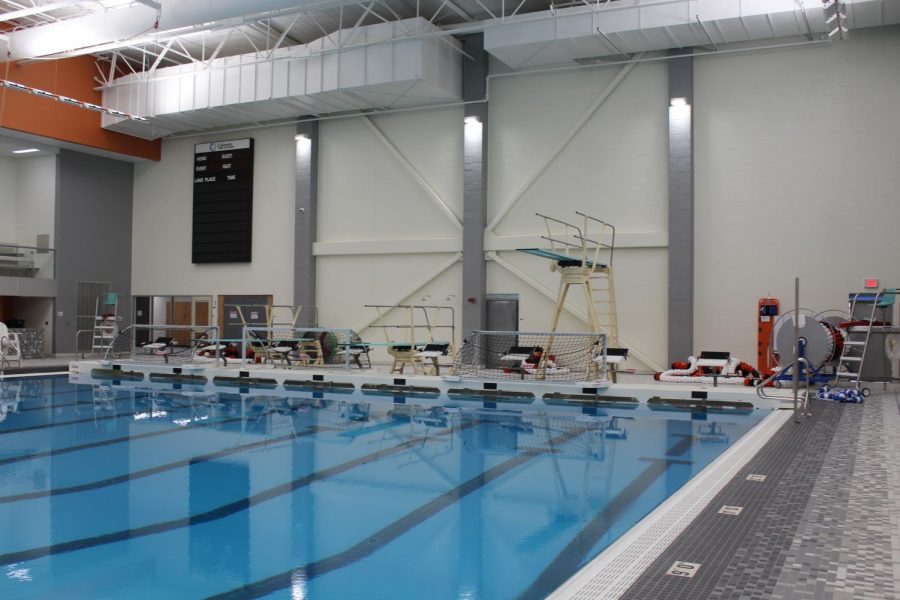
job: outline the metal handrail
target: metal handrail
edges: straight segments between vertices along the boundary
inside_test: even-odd
[[[602,242],[602,233],[601,236],[601,241],[596,243],[600,246],[609,248],[610,252],[609,267],[612,268],[613,264],[613,256],[615,245],[615,239],[616,229],[614,225],[578,211],[574,211],[579,215],[586,219],[590,219],[612,229],[611,241],[609,245]]]
[[[23,249],[36,250],[44,252],[52,252],[56,250],[53,248],[43,248],[34,246],[30,246],[18,244],[8,243],[0,243],[0,248],[19,248]]]
[[[94,329],[83,329],[81,330],[77,330],[75,334],[75,349],[76,353],[80,352],[81,358],[85,358],[86,354],[93,354],[93,347],[86,351],[79,351],[79,339],[83,334],[88,333],[94,334]]]
[[[793,337],[793,359],[792,364],[780,371],[774,373],[757,385],[757,395],[764,399],[785,399],[766,394],[765,387],[789,369],[792,375],[792,392],[794,420],[799,423],[801,411],[804,416],[812,416],[809,407],[809,389],[810,379],[808,375],[803,378],[806,387],[801,406],[800,399],[801,393],[799,389],[800,383],[800,367],[802,363],[805,374],[812,371],[809,361],[800,355],[799,318],[794,318]],[[799,315],[800,308],[799,299],[799,278],[795,278],[795,312]]]

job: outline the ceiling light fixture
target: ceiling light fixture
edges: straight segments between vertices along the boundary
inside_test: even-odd
[[[25,149],[13,150],[13,154],[26,154],[30,153],[39,152],[40,150],[36,148],[29,148]]]
[[[0,79],[0,88],[6,88],[19,91],[65,103],[73,106],[107,114],[116,117],[150,124],[149,120],[143,117],[133,115],[91,103],[78,100],[43,90],[31,87],[12,81]]]

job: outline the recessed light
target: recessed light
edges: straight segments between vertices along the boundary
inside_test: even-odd
[[[11,151],[15,154],[25,154],[30,153],[39,152],[40,150],[36,148],[26,148],[28,149],[23,149]]]

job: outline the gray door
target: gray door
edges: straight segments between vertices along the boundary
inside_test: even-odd
[[[486,296],[486,329],[490,331],[518,331],[519,315],[519,299],[517,294],[490,294]]]
[[[265,306],[268,302],[268,296],[233,295],[235,296],[224,296],[222,309],[224,313],[222,338],[234,340],[240,340],[244,323],[241,319],[241,313],[248,326],[266,327],[266,315]],[[241,305],[240,313],[235,305]]]
[[[513,332],[518,331],[519,313],[519,300],[517,294],[488,294],[486,298],[486,330],[491,331],[508,331]],[[516,335],[511,335],[506,339],[496,338],[492,340],[493,347],[497,348],[506,347],[512,347],[518,345]],[[486,368],[501,368],[500,364],[495,362],[495,354],[491,353],[486,359]]]

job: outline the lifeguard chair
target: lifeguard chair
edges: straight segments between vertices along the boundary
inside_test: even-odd
[[[556,304],[550,330],[556,332],[569,290],[573,286],[581,287],[585,296],[589,331],[596,333],[605,333],[608,337],[608,346],[619,346],[613,271],[613,259],[615,239],[615,227],[603,221],[576,211],[583,221],[580,226],[538,213],[535,213],[544,220],[547,234],[540,237],[550,242],[550,249],[523,248],[518,251],[551,260],[551,270],[560,272],[560,282]],[[590,237],[589,226],[592,226],[594,238]]]
[[[571,223],[539,213],[535,214],[543,219],[547,234],[540,237],[549,242],[551,248],[520,248],[518,251],[551,260],[551,271],[560,272],[560,282],[550,331],[556,333],[569,291],[573,286],[580,287],[585,298],[588,330],[593,333],[602,333],[606,335],[606,365],[611,370],[614,381],[616,364],[627,358],[627,350],[618,353],[619,343],[613,269],[615,241],[615,227],[609,223],[583,213],[576,211],[581,220],[580,224]]]

